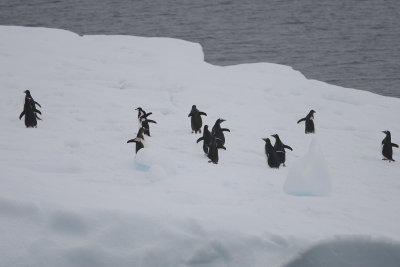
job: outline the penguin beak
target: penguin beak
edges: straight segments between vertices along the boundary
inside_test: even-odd
[[[382,133],[387,133],[384,131],[382,131]]]

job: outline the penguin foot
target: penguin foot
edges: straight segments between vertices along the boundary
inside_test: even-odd
[[[286,167],[285,163],[283,163],[283,167]]]

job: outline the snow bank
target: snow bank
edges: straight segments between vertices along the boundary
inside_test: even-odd
[[[306,248],[337,236],[356,235],[399,239],[400,164],[383,162],[380,155],[381,130],[390,129],[394,143],[400,137],[400,100],[335,86],[307,79],[299,72],[287,66],[265,63],[218,67],[206,63],[200,45],[168,38],[145,38],[129,36],[82,36],[62,30],[2,26],[0,30],[0,234],[0,265],[13,266],[281,266]],[[309,151],[313,162],[318,164],[312,168],[328,180],[320,161],[327,163],[332,179],[332,194],[323,198],[299,198],[281,191],[289,171],[294,179],[302,176],[305,170],[295,166],[308,151],[310,136],[304,134],[304,127],[295,123],[312,109],[317,111],[315,118],[320,146],[324,148],[324,162],[319,156],[317,147]],[[200,135],[191,134],[189,112],[193,104],[209,115],[202,118],[211,128],[219,117],[226,119],[222,126],[231,129],[226,134],[226,150],[219,150],[219,165],[209,164],[200,144],[195,143]],[[264,159],[264,138],[277,132],[294,150],[287,153],[286,168],[270,169]],[[147,146],[136,155],[134,144],[125,143],[137,135],[137,112],[133,109],[139,106],[152,113],[151,137],[146,138]],[[42,106],[42,119],[36,129],[26,129],[18,117],[22,110],[26,88]],[[325,192],[320,185],[313,193]]]
[[[297,161],[290,170],[284,185],[284,191],[288,194],[299,196],[328,196],[331,191],[331,179],[328,167],[325,161],[321,148],[318,144],[317,139],[315,137],[310,144],[308,153],[302,158]]]
[[[338,266],[345,267],[374,267],[378,266],[395,267],[399,265],[400,261],[400,244],[389,241],[374,240],[360,237],[354,237],[352,238],[338,239],[331,241],[322,243],[314,246],[310,249],[302,254],[301,256],[285,266],[288,267],[334,267]]]

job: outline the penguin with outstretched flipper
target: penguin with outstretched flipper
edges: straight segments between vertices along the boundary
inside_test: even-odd
[[[136,154],[140,149],[144,148],[144,138],[143,134],[145,129],[144,128],[140,128],[137,134],[136,138],[132,139],[127,141],[127,143],[130,143],[135,142],[136,144]]]
[[[276,141],[275,140],[274,148],[279,160],[283,165],[285,167],[286,154],[285,149],[285,148],[290,150],[293,151],[293,150],[290,146],[286,145],[281,141],[279,136],[277,135],[279,134],[275,134],[271,136],[274,137]]]
[[[146,118],[145,118],[141,121],[141,125],[143,129],[144,127],[144,134],[148,136],[150,136],[150,132],[149,123],[152,123],[157,124],[157,122],[153,120],[150,120]]]
[[[205,154],[208,154],[209,148],[211,144],[212,138],[212,136],[209,130],[208,129],[208,125],[205,125],[203,131],[203,136],[198,139],[197,142],[198,143],[203,140],[203,150]]]
[[[196,105],[193,105],[191,111],[188,116],[189,117],[191,117],[191,123],[192,133],[197,133],[197,132],[201,133],[202,121],[201,115],[207,116],[208,115],[204,112],[202,112],[197,109]]]
[[[225,137],[223,132],[226,131],[230,132],[230,130],[226,128],[221,128],[221,123],[225,121],[227,121],[226,120],[219,118],[215,123],[215,124],[212,129],[212,136],[215,136],[217,139],[217,143],[218,147],[222,148],[226,148],[224,147],[225,141]]]
[[[314,118],[314,113],[317,113],[313,110],[311,110],[305,118],[300,119],[297,123],[299,123],[303,121],[305,121],[305,132],[306,134],[311,133],[315,133]]]

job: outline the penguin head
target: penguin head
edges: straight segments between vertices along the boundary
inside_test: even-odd
[[[263,139],[266,143],[270,143],[270,139],[268,138],[262,138],[262,141]]]
[[[204,130],[208,130],[208,125],[204,125]]]
[[[312,109],[310,112],[310,114],[313,114],[317,112]]]
[[[273,137],[277,140],[279,140],[279,138],[278,134],[273,134],[275,135],[270,135]]]
[[[216,124],[219,124],[227,120],[220,118],[216,121]]]
[[[30,91],[29,90],[25,90],[24,92],[27,96],[31,96],[30,93]]]
[[[390,131],[386,130],[381,132],[386,134],[386,136],[390,136],[391,135]]]
[[[197,109],[196,105],[192,105],[192,110],[196,110]]]

